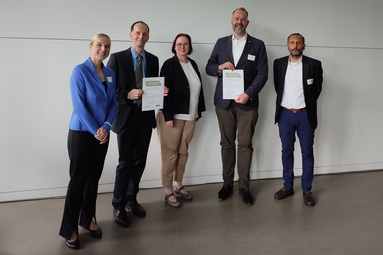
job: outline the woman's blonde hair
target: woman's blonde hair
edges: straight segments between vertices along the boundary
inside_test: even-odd
[[[102,33],[98,33],[100,34],[95,34],[97,35],[93,36],[90,42],[90,46],[91,45],[98,39],[102,37],[107,37],[110,41],[110,37],[107,35]]]

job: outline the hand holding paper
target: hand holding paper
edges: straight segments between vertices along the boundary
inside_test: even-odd
[[[245,93],[243,93],[239,95],[235,100],[236,103],[242,104],[246,104],[248,102],[249,98],[249,96]]]

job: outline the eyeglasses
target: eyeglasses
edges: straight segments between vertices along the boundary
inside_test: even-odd
[[[180,43],[175,45],[179,48],[182,48],[182,46],[186,48],[190,46],[188,43],[182,44]]]

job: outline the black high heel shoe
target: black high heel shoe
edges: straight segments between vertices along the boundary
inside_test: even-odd
[[[88,231],[89,230],[92,237],[97,238],[101,238],[102,236],[102,231],[100,227],[98,227],[98,230],[91,230],[89,227]]]
[[[91,236],[95,238],[101,238],[102,236],[102,232],[101,228],[97,225],[97,222],[95,218],[92,218],[92,219],[94,222],[98,227],[98,229],[96,230],[92,230],[91,231],[90,226],[87,228],[83,227],[87,230],[90,231]]]
[[[66,245],[70,248],[76,250],[78,250],[80,247],[80,242],[78,236],[77,239],[75,241],[71,242],[68,240],[66,240]]]

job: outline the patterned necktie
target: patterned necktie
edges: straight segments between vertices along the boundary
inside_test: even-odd
[[[140,55],[138,55],[138,58],[136,68],[136,75],[135,73],[136,81],[136,89],[142,89],[143,72],[142,65],[142,56]],[[140,98],[136,100],[137,105],[140,106],[141,106],[142,102],[142,98]]]

